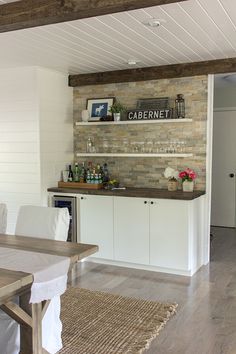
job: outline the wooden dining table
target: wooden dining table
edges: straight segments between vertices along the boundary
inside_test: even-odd
[[[4,269],[0,269],[0,308],[20,324],[20,340],[21,354],[47,354],[46,350],[42,348],[42,320],[50,302],[49,300],[38,303],[30,303],[31,288],[33,281],[33,275],[29,273]],[[98,251],[98,246],[94,245],[59,241],[19,236],[5,235],[0,235],[0,247],[46,254],[70,258],[70,272],[76,262]],[[19,306],[12,301],[15,296],[19,296]]]

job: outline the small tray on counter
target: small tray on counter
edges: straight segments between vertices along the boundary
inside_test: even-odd
[[[64,182],[60,181],[58,182],[58,186],[59,188],[63,188],[86,189],[91,189],[95,190],[97,189],[101,189],[103,188],[103,184],[98,184],[75,182]]]

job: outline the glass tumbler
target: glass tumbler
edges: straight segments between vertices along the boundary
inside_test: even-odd
[[[130,152],[129,149],[129,140],[127,139],[123,139],[123,152],[125,153],[129,153]]]
[[[148,140],[146,143],[146,152],[149,153],[153,153],[153,149],[154,145],[153,140]]]

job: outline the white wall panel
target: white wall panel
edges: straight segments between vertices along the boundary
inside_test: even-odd
[[[38,141],[39,135],[38,137],[38,132],[6,132],[1,132],[0,130],[0,141],[3,142],[27,142],[33,142]]]
[[[55,154],[59,155],[60,153],[68,155],[69,154],[71,154],[71,149],[72,149],[71,145],[71,141],[63,141],[63,145],[62,145],[60,140],[56,141],[52,140],[50,144],[50,142],[46,143],[47,142],[43,141],[43,145],[41,148],[41,154],[48,155],[48,158],[51,160],[55,158]],[[58,161],[61,160],[61,156],[58,156],[57,159]]]
[[[35,163],[39,162],[39,155],[36,153],[11,153],[5,152],[1,153],[0,151],[0,163],[2,162],[11,163],[20,162],[24,164],[31,163]],[[23,166],[22,167],[23,169]]]
[[[0,202],[7,203],[8,213],[8,233],[14,233],[17,214],[20,206],[26,204],[35,205],[46,204],[48,187],[56,185],[60,175],[60,171],[64,168],[65,164],[71,161],[73,157],[72,89],[68,87],[68,79],[66,75],[35,67],[0,70]]]
[[[14,122],[22,122],[20,123],[31,121],[38,121],[38,112],[34,110],[28,109],[27,109],[24,107],[20,106],[19,109],[10,109],[9,105],[9,101],[7,107],[2,105],[2,103],[0,103],[1,107],[0,115],[1,123],[7,122],[11,121],[12,124],[14,124]]]
[[[34,201],[38,201],[36,202],[39,203],[40,199],[38,194],[32,193],[21,193],[7,192],[3,191],[5,192],[1,192],[1,202],[7,203],[8,205],[8,211],[10,212],[14,212],[18,211],[18,204],[31,204],[33,200]]]
[[[18,185],[22,183],[24,184],[27,183],[34,183],[32,184],[38,183],[39,185],[40,181],[40,178],[39,173],[17,173],[17,171],[14,171],[14,173],[4,173],[0,172],[0,183],[13,183]]]
[[[47,205],[47,194],[46,192],[48,187],[56,186],[61,176],[61,172],[69,162],[73,161],[73,89],[68,87],[68,77],[65,75],[47,70],[38,69],[38,88],[40,100],[40,145],[41,167],[41,189],[42,203]]]
[[[38,124],[37,122],[27,121],[21,121],[17,122],[7,121],[9,122],[4,121],[2,122],[0,122],[0,130],[3,132],[21,132],[21,131],[25,132],[29,131],[31,132],[38,131]]]
[[[17,152],[19,153],[23,152],[34,153],[39,152],[39,147],[37,143],[33,142],[14,142],[14,144],[13,145],[12,141],[6,142],[1,142],[0,140],[0,149],[1,153],[9,152],[12,153],[12,152],[17,153]]]
[[[0,163],[0,169],[1,173],[15,174],[20,176],[22,174],[38,174],[40,170],[38,164],[36,163],[30,163],[24,164],[24,168],[22,168],[22,164],[19,162],[15,163]]]
[[[35,68],[31,67],[29,68],[18,68],[6,70],[0,70],[0,201],[7,203],[8,213],[8,225],[7,232],[14,233],[14,227],[18,210],[20,205],[24,204],[24,195],[27,194],[27,199],[30,204],[34,202],[35,198],[39,200],[40,187],[39,162],[40,164],[39,153],[39,135],[38,112]]]
[[[9,183],[2,182],[0,185],[0,192],[7,192],[20,193],[18,194],[25,193],[29,193],[36,194],[40,193],[40,184],[38,183],[15,183],[7,182]]]
[[[6,99],[4,100],[0,98],[1,114],[1,116],[7,112],[18,112],[22,113],[32,111],[34,112],[36,103],[33,99],[32,101],[26,100],[19,101],[13,97],[14,104],[9,105],[9,103],[10,99],[6,100]],[[36,115],[34,119],[38,119]],[[1,74],[2,72],[2,70],[0,70]]]

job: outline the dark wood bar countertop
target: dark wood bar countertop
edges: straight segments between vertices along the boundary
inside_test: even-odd
[[[66,188],[61,188],[56,187],[52,188],[48,188],[48,192],[51,192],[65,194],[69,193],[72,194],[97,195],[110,196],[131,197],[148,198],[170,199],[181,200],[192,200],[197,198],[205,194],[205,191],[198,191],[198,190],[191,192],[183,192],[182,190],[174,191],[168,191],[167,189],[149,188],[131,188],[110,190],[102,189],[97,190]]]

